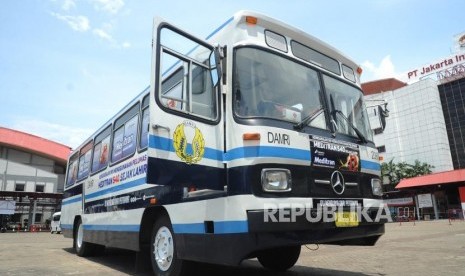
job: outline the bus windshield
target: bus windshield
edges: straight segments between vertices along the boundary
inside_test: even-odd
[[[323,78],[325,85],[326,92],[328,96],[333,118],[337,128],[337,132],[357,137],[357,130],[361,133],[363,137],[372,142],[373,138],[365,106],[363,100],[362,92],[358,89],[334,78],[324,75]],[[342,117],[337,115],[342,113]],[[350,126],[351,123],[354,127]]]
[[[291,60],[257,48],[238,48],[235,54],[235,96],[234,107],[237,116],[245,118],[260,117],[271,118],[299,123],[303,119],[322,107],[322,101],[320,95],[320,83],[317,71]],[[311,121],[310,125],[316,127],[325,129],[326,125],[325,114],[321,112],[319,116]]]
[[[242,118],[252,118],[263,117],[299,123],[305,118],[321,109],[324,105],[322,98],[322,87],[324,87],[331,105],[331,111],[337,110],[342,112],[348,120],[335,115],[333,118],[337,126],[337,132],[356,137],[358,136],[347,120],[363,134],[366,139],[372,141],[372,137],[366,112],[363,101],[363,96],[360,90],[335,78],[323,75],[323,83],[320,82],[318,71],[287,58],[279,56],[270,52],[255,48],[244,47],[236,50],[235,55],[235,74],[234,89],[235,93],[234,104],[235,114]],[[310,126],[324,129],[328,128],[326,122],[326,113],[322,112],[308,122]]]

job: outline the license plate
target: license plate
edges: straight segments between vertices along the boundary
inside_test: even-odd
[[[335,215],[336,215],[335,219],[335,223],[336,227],[356,227],[359,225],[358,216],[356,212],[336,212]]]

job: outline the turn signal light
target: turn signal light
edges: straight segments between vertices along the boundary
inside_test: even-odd
[[[246,21],[247,23],[252,25],[256,25],[258,20],[256,17],[250,16],[246,16]]]
[[[260,133],[245,133],[243,134],[243,138],[244,142],[246,140],[260,140],[261,136],[260,137]]]

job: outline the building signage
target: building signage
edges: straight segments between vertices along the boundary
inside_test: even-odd
[[[386,199],[385,202],[388,206],[401,206],[414,205],[414,202],[412,197],[405,197],[407,198],[402,198]]]
[[[465,64],[465,31],[454,36],[453,39],[454,43],[453,44],[454,54],[448,57],[435,62],[430,63],[423,66],[414,70],[407,72],[406,78],[408,83],[412,83],[420,80],[424,78],[431,78],[442,82],[446,82],[454,79],[453,77],[464,74]]]
[[[419,194],[417,195],[418,201],[418,207],[421,208],[428,208],[433,207],[433,204],[431,194]]]
[[[11,215],[15,213],[15,208],[16,202],[13,200],[0,200],[0,214]]]
[[[465,62],[465,54],[456,54],[443,59],[436,62],[431,63],[414,70],[409,71],[407,74],[407,79],[409,83],[415,82],[423,78],[439,72],[445,70],[458,66],[461,67],[457,70],[461,71],[460,70]],[[432,75],[432,79],[438,79],[441,77]]]

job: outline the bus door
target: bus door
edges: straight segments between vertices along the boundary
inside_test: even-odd
[[[150,111],[149,169],[148,183],[156,184],[164,186],[170,194],[176,195],[170,197],[170,203],[177,201],[195,200],[204,197],[220,196],[224,194],[224,184],[223,151],[224,137],[219,86],[219,52],[217,48],[159,19],[155,19],[154,24]]]

